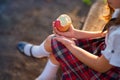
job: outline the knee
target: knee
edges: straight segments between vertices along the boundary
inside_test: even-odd
[[[51,40],[54,35],[55,34],[53,34],[49,35],[46,39],[46,43],[48,44],[51,44]]]
[[[46,38],[45,43],[44,45],[46,50],[50,52],[51,52],[51,40],[54,35],[53,33],[52,35],[50,35]]]

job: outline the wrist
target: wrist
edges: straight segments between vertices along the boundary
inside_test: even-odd
[[[74,29],[73,32],[73,38],[77,38],[76,39],[78,38],[77,33],[80,31],[76,29]]]
[[[75,36],[75,29],[73,29],[72,38],[76,37]]]
[[[77,46],[74,44],[70,44],[66,46],[69,50],[73,49],[73,47]]]

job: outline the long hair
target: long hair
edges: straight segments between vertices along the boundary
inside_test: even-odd
[[[113,12],[114,14],[114,9],[113,8],[108,5],[110,4],[107,4],[104,8],[110,13],[108,14],[104,16],[103,15],[104,20],[108,21],[107,22],[111,19]]]
[[[112,26],[115,26],[120,25],[120,13],[119,13],[117,18],[113,18],[109,20],[107,24],[105,26],[103,30],[103,32],[107,30],[110,30],[108,29]]]
[[[109,6],[109,5],[108,3],[106,7],[109,11],[109,14],[105,16],[102,16],[105,18],[103,19],[107,21],[107,22],[105,26],[104,27],[102,32],[103,32],[109,29],[111,26],[112,25],[114,24],[115,19],[111,19],[112,17],[113,12],[114,14],[114,9],[113,8]]]

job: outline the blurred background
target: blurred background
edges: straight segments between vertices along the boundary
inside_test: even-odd
[[[52,21],[54,21],[59,15],[64,14],[68,14],[71,18],[73,22],[74,27],[81,30],[86,20],[86,18],[91,7],[97,0],[0,0],[0,80],[34,80],[42,71],[46,63],[47,59],[48,58],[36,59],[22,55],[17,51],[16,46],[19,41],[25,41],[38,45],[49,35],[52,34]],[[61,70],[59,70],[58,73],[58,79],[56,80],[60,80],[61,72]]]

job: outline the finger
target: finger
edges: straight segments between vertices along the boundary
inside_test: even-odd
[[[59,37],[61,35],[55,34],[56,37]]]
[[[52,29],[56,32],[54,33],[61,35],[63,33],[61,32],[55,27]]]
[[[72,24],[71,25],[69,29],[69,30],[73,30],[74,28]]]
[[[58,34],[58,32],[56,28],[57,27],[53,27],[53,29],[54,33]]]
[[[54,39],[60,42],[62,42],[61,38],[57,36],[54,38]]]
[[[54,20],[52,25],[53,25],[54,34],[55,33],[59,35],[64,35],[64,32],[61,32],[54,26],[55,22]]]

